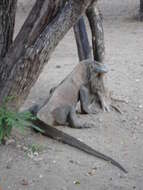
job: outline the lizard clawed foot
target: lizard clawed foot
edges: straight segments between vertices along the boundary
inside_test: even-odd
[[[94,124],[84,123],[83,126],[83,128],[90,128],[94,127]]]
[[[101,106],[104,112],[110,112],[111,111],[110,106],[110,105],[107,100],[106,102],[105,99],[104,100],[103,96],[101,100],[100,98]]]
[[[111,111],[110,106],[110,105],[103,104],[105,105],[103,106],[102,104],[102,108],[104,112],[110,112]]]
[[[102,110],[105,112],[110,112],[111,111],[110,106],[111,102],[110,101],[110,96],[109,95],[107,96],[105,92],[105,94],[100,92],[96,93],[98,94],[98,96]]]
[[[122,114],[121,110],[116,106],[111,104],[111,107],[117,112],[121,114]]]
[[[109,104],[104,101],[104,103],[103,101],[101,105],[104,112],[110,112],[112,108],[113,111],[114,110],[119,113],[122,114],[121,110],[115,105],[114,105],[111,103]]]
[[[89,109],[87,113],[86,111],[86,114],[97,114],[97,111],[95,110]]]
[[[116,102],[128,104],[128,101],[123,99],[115,98],[111,96],[111,100],[114,102]]]
[[[69,125],[71,127],[77,129],[85,129],[94,127],[94,124],[84,123],[83,124],[71,126]]]

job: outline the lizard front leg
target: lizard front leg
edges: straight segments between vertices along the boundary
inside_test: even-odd
[[[86,114],[90,114],[97,113],[94,111],[92,111],[88,108],[89,102],[90,97],[91,99],[90,95],[91,96],[89,92],[88,88],[83,85],[80,87],[80,99],[81,109],[81,113]]]
[[[68,122],[70,127],[79,129],[84,128],[89,128],[93,126],[92,124],[84,123],[81,122],[77,116],[76,111],[74,106],[71,106],[69,114],[67,120]]]

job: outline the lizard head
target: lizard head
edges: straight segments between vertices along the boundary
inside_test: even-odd
[[[97,62],[98,61],[93,61],[91,65],[91,71],[96,73],[99,74],[104,74],[108,72],[108,70],[107,66],[103,63]]]

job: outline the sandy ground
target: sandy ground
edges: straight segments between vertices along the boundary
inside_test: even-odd
[[[96,115],[81,116],[85,121],[91,121],[96,125],[92,129],[78,130],[64,128],[64,131],[82,140],[99,151],[111,156],[120,162],[130,172],[126,175],[110,164],[95,158],[68,146],[62,144],[29,131],[24,134],[17,132],[13,134],[15,141],[0,147],[0,187],[4,190],[86,190],[130,190],[132,189],[143,190],[143,147],[143,119],[142,115],[143,111],[143,97],[142,99],[143,90],[142,86],[143,80],[143,49],[142,36],[143,24],[134,19],[138,9],[139,1],[135,0],[118,1],[114,0],[107,1],[101,0],[100,5],[104,18],[104,23],[106,50],[106,62],[109,66],[110,71],[108,75],[108,82],[109,88],[113,91],[114,97],[125,100],[126,103],[119,103],[122,115],[114,112],[106,113],[100,113]],[[57,48],[50,61],[45,67],[25,104],[25,108],[34,102],[41,101],[46,98],[50,88],[60,82],[72,69],[77,63],[77,56],[72,29]],[[34,1],[24,0],[19,0],[18,7],[15,34],[18,31]],[[42,152],[34,155],[27,154],[27,147],[31,147],[33,143],[37,147],[40,143],[42,147]]]

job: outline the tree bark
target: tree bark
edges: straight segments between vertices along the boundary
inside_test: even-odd
[[[97,61],[102,62],[104,59],[105,52],[104,39],[104,32],[102,23],[102,19],[101,14],[98,9],[96,5],[97,4],[94,4],[88,8],[86,12],[89,22],[92,34],[92,39],[93,51],[94,59]]]
[[[140,20],[143,21],[143,0],[140,0]]]
[[[52,52],[53,52],[55,48],[68,31],[73,26],[86,10],[89,5],[94,2],[91,0],[68,0],[65,5],[59,13],[54,17],[53,16],[47,22],[49,15],[48,6],[52,16],[54,12],[50,10],[52,2],[44,0],[37,0],[37,1],[29,16],[16,39],[12,47],[8,53],[5,59],[0,64],[1,65],[0,70],[0,97],[1,103],[5,97],[10,96],[16,96],[15,101],[13,101],[11,106],[17,109],[21,106],[28,95],[31,88],[36,81],[46,61],[48,61]],[[44,15],[45,23],[40,22]],[[42,10],[45,10],[45,4],[47,8],[46,11],[44,11],[45,15],[43,14]],[[39,25],[42,31],[38,29]],[[48,22],[49,23],[46,27],[44,27]],[[43,5],[43,9],[39,8]],[[37,6],[39,3],[39,7]],[[59,0],[58,3],[61,1]]]
[[[14,30],[15,19],[15,15],[16,11],[17,0],[1,0],[0,5],[0,58],[3,58],[7,52],[9,48],[12,43]]]
[[[86,29],[86,25],[85,24],[83,16],[82,18],[80,18],[78,22],[75,24],[74,28],[74,32],[77,46],[79,61],[80,61],[91,58],[92,57],[91,52],[91,48],[89,43],[88,36]]]
[[[91,30],[92,36],[92,41],[94,60],[95,60],[102,63],[105,67],[105,65],[103,62],[105,53],[104,38],[104,32],[102,23],[102,19],[101,14],[98,9],[96,3],[95,3],[88,7],[87,11],[86,9],[86,14],[88,18]],[[95,101],[95,104],[99,105],[100,103],[101,108],[105,111],[110,111],[110,97],[108,89],[105,86],[105,80],[104,82],[105,77],[105,73],[104,73],[96,75],[96,78],[92,76],[90,77],[93,77],[93,81],[91,78],[91,84],[93,92],[97,94],[97,101]],[[97,106],[96,106],[94,107],[99,107]]]
[[[29,71],[32,66],[32,61],[30,67],[30,63],[29,66],[26,71],[26,68],[24,65],[26,61],[25,57],[25,53],[29,51],[27,49],[31,47],[35,42],[40,35],[41,33],[49,23],[55,17],[59,10],[60,9],[61,1],[59,0],[53,2],[53,0],[37,0],[25,22],[17,36],[14,42],[3,60],[0,61],[0,101],[1,99],[0,104],[2,103],[3,98],[8,96],[12,96],[18,97],[19,93],[18,94],[16,90],[13,96],[11,90],[9,85],[13,82],[13,84],[15,84],[14,80],[17,80],[17,84],[18,83],[18,79],[16,79],[19,74],[19,80],[24,81],[25,81],[26,84],[26,73],[27,71],[27,76],[30,71]],[[21,70],[21,74],[20,71],[15,70],[17,69]],[[17,76],[14,76],[14,71]],[[15,107],[15,103],[14,102],[13,107]],[[33,78],[35,74],[36,73],[33,73]],[[28,66],[28,62],[27,64],[27,68]],[[25,72],[25,77],[24,75]]]

